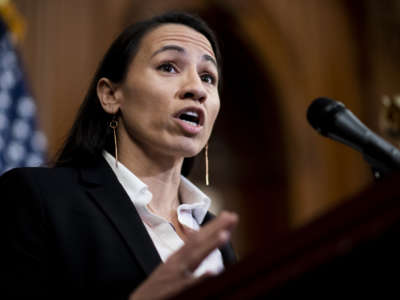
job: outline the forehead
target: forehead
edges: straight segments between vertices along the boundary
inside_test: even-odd
[[[159,26],[144,36],[141,43],[141,47],[144,51],[148,53],[152,53],[162,47],[166,45],[172,44],[176,44],[186,46],[190,46],[195,47],[206,54],[210,55],[215,58],[215,55],[212,49],[212,47],[208,39],[202,34],[195,30],[190,27],[184,25],[178,24],[165,24]]]

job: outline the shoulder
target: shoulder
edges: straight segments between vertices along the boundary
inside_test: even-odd
[[[108,164],[104,161],[101,161],[95,165],[84,166],[41,167],[16,168],[9,171],[0,176],[0,190],[9,197],[13,198],[25,195],[34,195],[50,199],[49,201],[54,201],[54,197],[58,199],[63,198],[67,199],[73,196],[81,196],[89,188],[101,185],[119,184]]]
[[[77,176],[77,170],[73,168],[58,168],[36,167],[27,167],[23,168],[18,168],[12,169],[8,171],[0,176],[0,185],[5,183],[10,184],[15,182],[20,184],[25,183],[38,183],[42,181],[46,181],[47,183],[56,181],[61,180],[64,178],[72,178]]]
[[[42,199],[49,198],[54,198],[54,194],[64,194],[69,193],[78,188],[79,177],[79,173],[76,169],[70,168],[55,168],[36,167],[32,168],[16,168],[9,171],[0,176],[0,190],[4,198],[13,199],[18,199],[18,201],[24,201],[33,198],[38,198]]]
[[[87,187],[81,176],[81,169],[73,167],[58,167],[52,168],[38,167],[32,168],[16,168],[9,171],[0,176],[0,190],[2,194],[2,200],[4,200],[9,211],[18,211],[25,210],[31,212],[40,212],[43,216],[44,212],[59,216],[62,210],[68,207],[78,206],[83,203],[87,198],[86,194]]]

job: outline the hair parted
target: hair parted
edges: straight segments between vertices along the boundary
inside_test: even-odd
[[[184,12],[169,12],[154,17],[150,19],[133,24],[127,27],[113,42],[100,63],[98,68],[92,80],[86,95],[71,129],[66,139],[64,144],[58,152],[55,162],[55,166],[83,166],[92,164],[100,159],[104,150],[114,154],[112,131],[108,125],[112,116],[104,111],[98,98],[96,89],[98,81],[103,77],[107,78],[114,83],[121,83],[125,78],[130,64],[138,51],[141,41],[146,34],[161,25],[166,24],[181,24],[189,27],[204,35],[209,41],[212,47],[217,60],[219,77],[220,77],[218,89],[221,87],[221,57],[219,47],[213,31],[209,27],[201,18]],[[182,174],[187,175],[192,165],[192,159],[185,158]]]

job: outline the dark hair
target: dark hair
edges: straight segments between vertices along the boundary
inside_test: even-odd
[[[104,149],[114,154],[112,132],[108,125],[112,116],[104,111],[97,96],[96,87],[100,78],[105,77],[115,83],[119,83],[124,80],[129,66],[137,52],[142,39],[147,33],[161,25],[170,23],[186,25],[203,34],[209,41],[212,47],[217,60],[219,76],[221,80],[221,59],[219,47],[217,41],[213,32],[203,20],[198,17],[182,12],[169,12],[132,25],[126,28],[116,39],[106,53],[96,72],[73,125],[67,137],[63,146],[56,157],[55,166],[59,166],[72,165],[76,166],[89,165],[97,161],[101,156]],[[185,158],[182,174],[187,175],[194,160]],[[220,87],[220,79],[218,88]]]

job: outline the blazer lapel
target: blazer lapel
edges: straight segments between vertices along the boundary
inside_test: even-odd
[[[90,196],[99,206],[119,233],[147,275],[148,275],[161,263],[161,259],[145,227],[132,202],[105,160],[101,160],[95,167],[85,168],[81,169],[81,176],[85,183],[85,187]]]

